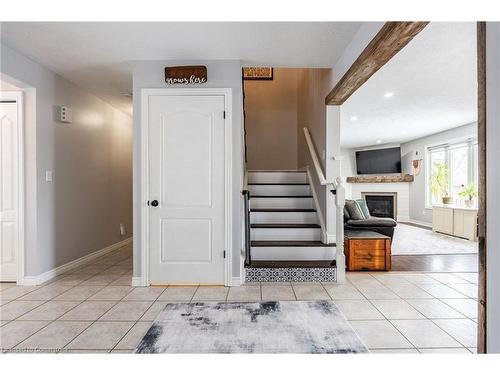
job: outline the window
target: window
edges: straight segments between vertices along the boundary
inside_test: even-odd
[[[478,148],[476,140],[471,139],[463,142],[451,144],[446,144],[427,148],[427,155],[428,157],[426,185],[427,197],[426,201],[428,206],[435,204],[442,204],[442,196],[449,196],[453,198],[454,203],[461,203],[461,200],[466,199],[459,196],[460,191],[468,185],[473,184],[477,190],[478,182]]]

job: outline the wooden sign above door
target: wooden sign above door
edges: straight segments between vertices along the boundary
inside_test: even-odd
[[[207,82],[207,70],[206,66],[177,66],[173,67],[165,67],[165,80],[167,84],[199,84]]]

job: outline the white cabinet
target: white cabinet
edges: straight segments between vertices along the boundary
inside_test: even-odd
[[[453,210],[445,207],[433,206],[433,231],[439,232],[452,235],[453,233],[454,222],[453,217]]]
[[[473,209],[451,206],[433,206],[433,218],[432,227],[433,231],[447,234],[475,241],[477,238],[477,209]]]

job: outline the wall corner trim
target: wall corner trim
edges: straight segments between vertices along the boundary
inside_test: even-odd
[[[325,231],[324,233],[323,231],[323,235],[324,241],[322,241],[326,244],[336,244],[336,234],[329,233]]]
[[[242,277],[233,277],[231,281],[231,286],[241,286],[243,284],[242,279],[243,277],[244,279],[244,275],[240,276]]]
[[[148,286],[143,279],[143,277],[137,277],[135,276],[131,278],[131,286],[134,287],[139,287]]]
[[[59,275],[89,263],[97,258],[107,254],[124,246],[132,243],[132,237],[128,238],[99,250],[93,252],[80,258],[74,260],[36,276],[26,276],[17,284],[20,285],[30,286],[33,285],[39,285]]]

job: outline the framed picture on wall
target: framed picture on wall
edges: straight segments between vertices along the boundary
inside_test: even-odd
[[[248,80],[273,80],[273,68],[271,67],[244,67],[243,70],[243,79]]]

